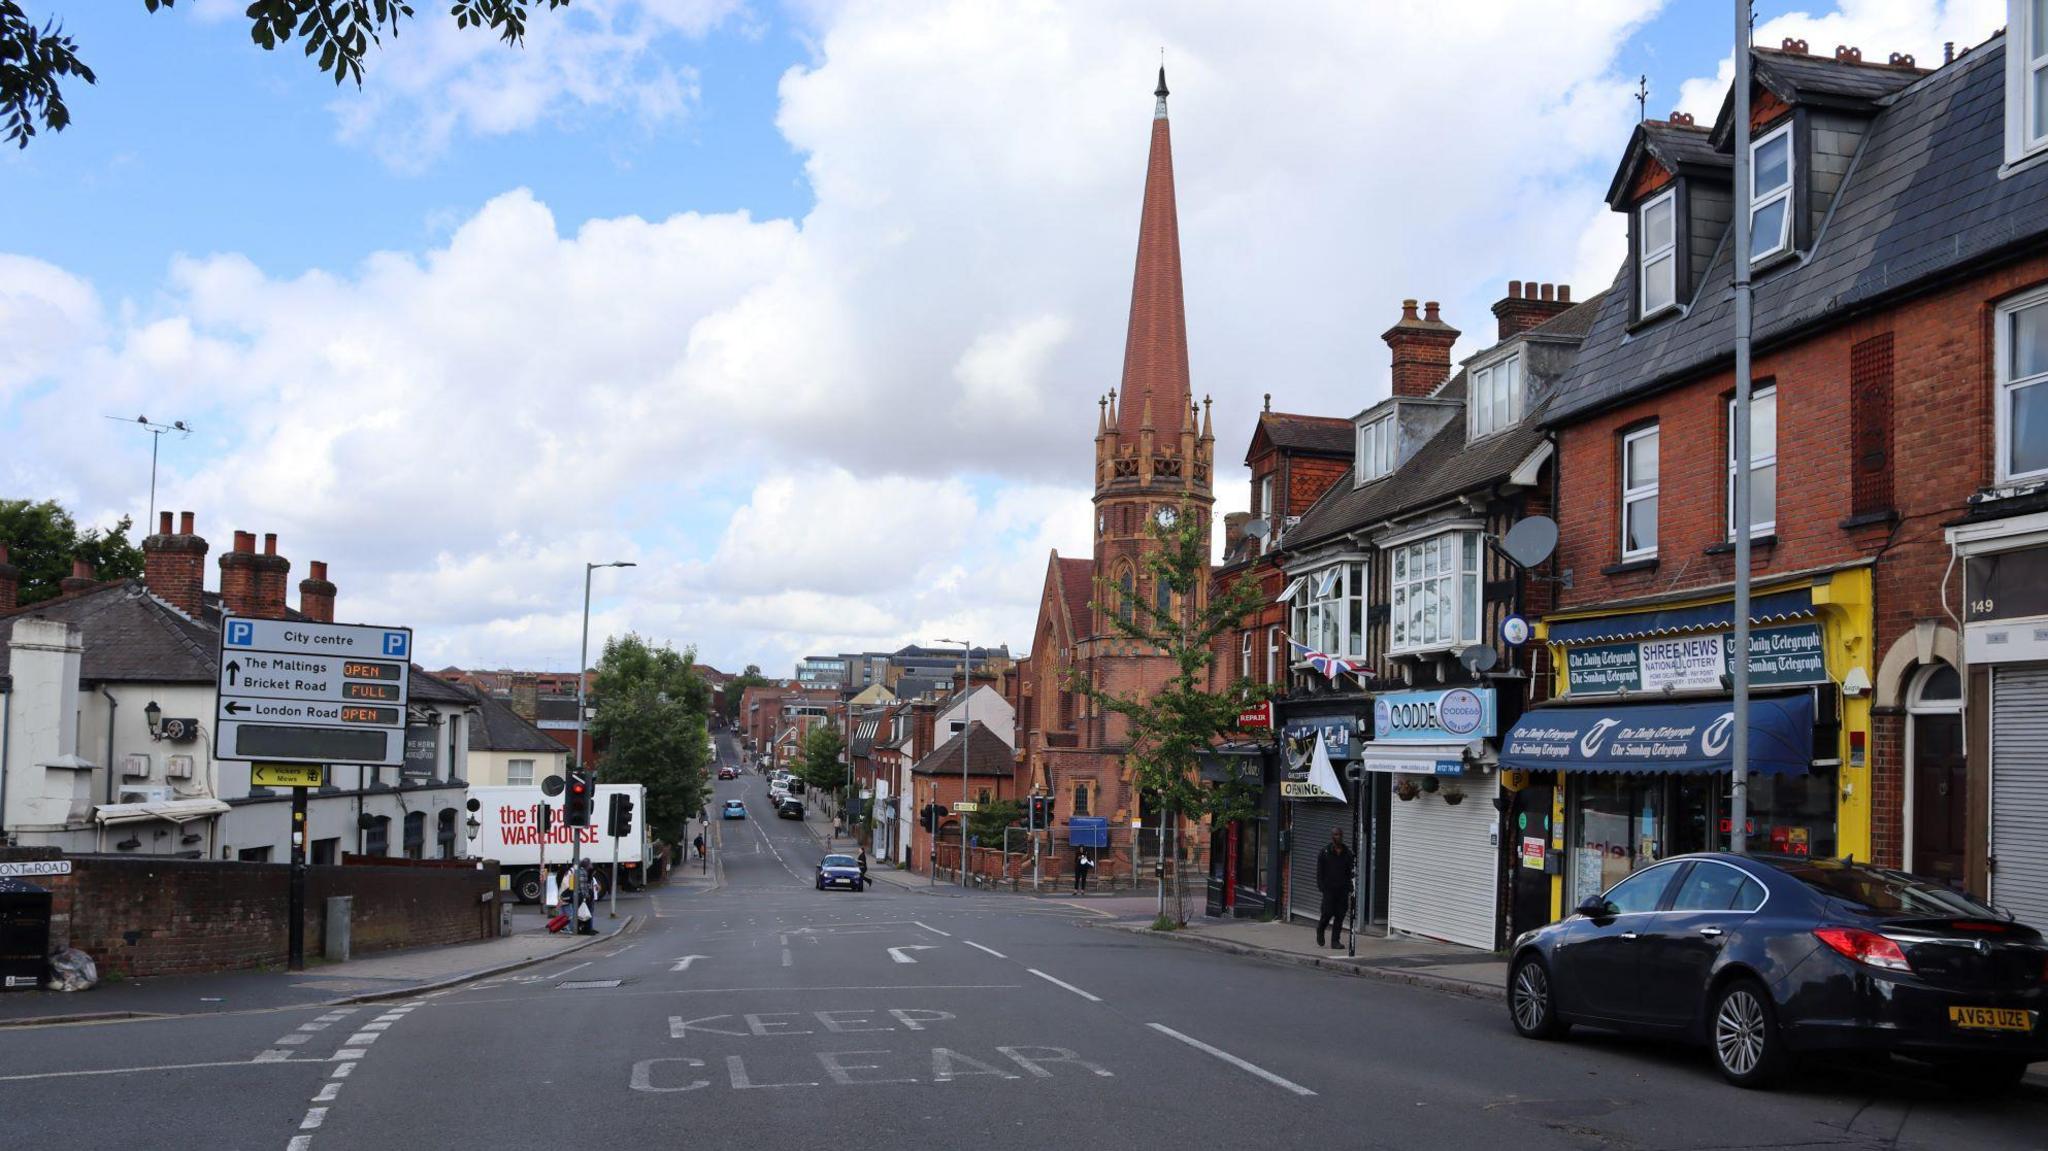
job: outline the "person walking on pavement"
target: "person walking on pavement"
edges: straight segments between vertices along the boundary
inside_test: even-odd
[[[861,847],[858,854],[858,863],[860,872],[860,876],[864,886],[867,878],[868,868],[868,857],[865,848]]]
[[[1084,848],[1080,853],[1076,862],[1074,878],[1074,893],[1086,893],[1089,874],[1095,865]]]
[[[1341,940],[1345,915],[1350,903],[1353,869],[1353,855],[1344,842],[1342,830],[1333,829],[1330,844],[1321,851],[1317,859],[1317,882],[1321,897],[1321,908],[1316,930],[1316,942],[1319,947],[1325,946],[1326,927],[1330,933],[1329,947],[1336,947]]]
[[[703,834],[699,833],[695,838],[693,843],[697,857],[701,859],[706,855],[706,842]]]

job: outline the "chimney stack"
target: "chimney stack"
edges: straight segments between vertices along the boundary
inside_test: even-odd
[[[220,592],[223,611],[229,614],[259,618],[280,619],[285,617],[286,582],[290,564],[284,558],[275,554],[275,534],[267,536],[267,550],[261,554],[256,551],[256,536],[253,532],[235,531],[233,550],[220,556],[221,580]]]
[[[1492,310],[1498,321],[1498,339],[1503,341],[1530,329],[1571,307],[1570,286],[1512,280],[1508,282],[1507,295],[1493,305]]]
[[[0,542],[0,613],[10,612],[18,606],[19,584],[20,573],[18,568],[9,562],[9,549],[7,544]]]
[[[539,691],[538,677],[532,674],[518,674],[513,677],[510,687],[509,705],[514,712],[529,722],[537,722]]]
[[[1416,299],[1403,300],[1402,318],[1382,335],[1392,351],[1392,392],[1397,397],[1417,397],[1427,395],[1450,376],[1451,349],[1461,333],[1440,319],[1439,303],[1431,300],[1424,305],[1424,315],[1418,319]]]
[[[311,561],[308,577],[299,583],[301,613],[313,620],[325,623],[333,622],[337,588],[328,578],[328,568],[325,561]]]
[[[71,575],[59,580],[60,593],[67,596],[89,591],[97,585],[93,564],[81,558],[73,558]]]
[[[203,606],[204,563],[208,548],[207,542],[194,533],[194,514],[189,511],[181,513],[178,531],[172,529],[172,512],[161,512],[157,533],[143,540],[145,586],[154,594],[189,617],[199,619]]]

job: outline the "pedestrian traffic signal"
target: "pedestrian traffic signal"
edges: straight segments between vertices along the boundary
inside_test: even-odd
[[[936,832],[941,819],[949,814],[949,808],[945,805],[933,803],[929,803],[924,806],[921,815],[921,821],[925,829],[930,832]]]
[[[631,833],[634,804],[630,795],[623,793],[615,793],[609,797],[607,834],[613,838],[629,836]]]
[[[563,821],[565,825],[575,827],[589,826],[592,822],[593,811],[594,781],[590,772],[584,771],[571,771],[565,792]]]
[[[545,802],[535,805],[535,821],[539,834],[544,837],[551,832],[554,820],[554,809],[548,804]]]
[[[1049,795],[1031,795],[1029,799],[1028,819],[1027,826],[1029,830],[1043,830],[1051,827],[1053,812],[1053,797]]]

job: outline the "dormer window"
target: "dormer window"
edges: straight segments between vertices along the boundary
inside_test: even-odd
[[[2007,41],[2006,161],[2014,164],[2048,148],[2048,0],[2011,0]]]
[[[1676,189],[1666,191],[1643,204],[1638,213],[1638,231],[1640,246],[1638,281],[1640,285],[1640,314],[1646,317],[1675,304],[1677,262]]]
[[[1394,417],[1389,414],[1359,426],[1357,434],[1357,456],[1356,467],[1358,482],[1362,483],[1382,477],[1392,471],[1394,456]]]
[[[1793,165],[1792,123],[1787,123],[1752,143],[1750,170],[1751,206],[1750,210],[1751,238],[1750,253],[1752,261],[1759,261],[1789,249],[1791,240]]]
[[[1512,354],[1472,371],[1468,401],[1468,439],[1477,439],[1510,427],[1519,421],[1523,408],[1520,354]]]

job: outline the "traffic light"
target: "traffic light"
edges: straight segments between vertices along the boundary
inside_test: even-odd
[[[609,797],[607,834],[612,837],[625,837],[631,834],[634,803],[630,795],[623,793],[615,793]]]
[[[594,782],[590,772],[584,771],[571,771],[564,795],[564,807],[563,824],[574,827],[588,826],[592,823],[594,791]]]
[[[546,837],[552,830],[554,819],[554,812],[552,807],[546,802],[535,805],[535,820],[538,832],[542,837]]]
[[[1044,830],[1051,826],[1053,814],[1053,797],[1049,795],[1033,795],[1029,797],[1028,830]]]
[[[921,819],[924,827],[928,832],[936,832],[939,826],[939,821],[949,813],[949,808],[945,805],[933,803],[928,803],[923,807]]]

